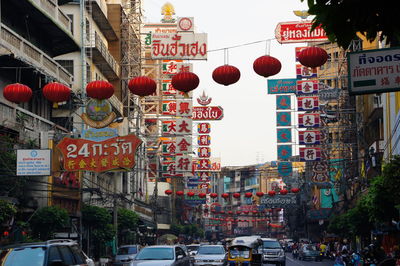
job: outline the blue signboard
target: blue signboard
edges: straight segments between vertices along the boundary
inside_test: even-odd
[[[287,160],[292,156],[292,146],[290,145],[278,145],[277,154],[278,152],[278,160],[286,161]]]
[[[118,135],[118,133],[116,129],[112,128],[109,128],[105,127],[107,128],[102,128],[98,129],[94,128],[90,128],[86,130],[83,130],[82,134],[82,138],[85,139],[99,142],[110,138],[117,137]]]
[[[289,112],[277,112],[277,125],[278,127],[287,126],[291,126],[291,113]]]
[[[284,177],[291,176],[293,171],[292,163],[290,162],[278,162],[278,174],[280,177]]]
[[[270,79],[266,82],[268,82],[268,94],[279,94],[292,93],[296,93],[296,83],[297,79]]]
[[[292,132],[291,128],[277,128],[277,142],[280,143],[291,143],[292,141]]]
[[[276,109],[279,110],[290,110],[291,108],[291,96],[289,95],[277,95],[276,98]]]

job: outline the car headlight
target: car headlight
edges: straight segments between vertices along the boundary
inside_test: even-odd
[[[284,252],[283,251],[279,251],[278,256],[280,257],[284,255]]]

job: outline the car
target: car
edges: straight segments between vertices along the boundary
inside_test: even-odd
[[[323,256],[322,255],[322,254],[318,249],[316,245],[310,244],[303,244],[299,250],[299,252],[298,256],[299,260],[306,260],[308,259],[318,261],[322,261]]]
[[[194,257],[193,264],[195,266],[211,265],[216,266],[223,266],[227,264],[227,254],[223,245],[201,245],[198,249],[197,253]]]
[[[187,248],[190,256],[193,257],[197,254],[197,252],[200,246],[200,244],[189,244],[191,245],[187,245]]]
[[[130,262],[129,266],[190,266],[190,258],[185,252],[179,245],[171,245],[173,246],[165,245],[156,245],[154,246],[148,246],[141,249],[139,253],[135,256],[134,260]]]
[[[283,248],[277,239],[273,238],[261,238],[262,242],[263,242],[262,249],[262,259],[263,263],[267,263],[279,265],[284,266],[286,265],[286,257],[285,252]]]
[[[42,266],[52,266],[75,265],[80,265],[89,266],[94,265],[93,261],[85,255],[77,243],[77,242],[70,239],[57,239],[53,240],[49,240],[44,242],[23,243],[0,247],[0,265],[19,265]]]
[[[116,256],[115,256],[113,265],[117,266],[122,265],[126,265],[126,263],[128,263],[132,261],[140,250],[140,245],[123,245],[118,248]]]

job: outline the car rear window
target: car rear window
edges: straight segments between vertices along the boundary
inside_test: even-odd
[[[120,247],[117,254],[120,255],[136,254],[137,252],[137,247]]]
[[[263,243],[263,248],[269,249],[267,248],[274,249],[280,249],[281,247],[280,243],[278,241],[274,241],[264,240]]]
[[[0,255],[0,265],[5,266],[25,265],[36,266],[43,266],[45,259],[45,247],[24,247],[22,248],[18,248],[2,249]]]

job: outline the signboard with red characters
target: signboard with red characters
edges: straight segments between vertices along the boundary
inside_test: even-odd
[[[320,144],[320,131],[317,131],[308,130],[304,131],[300,131],[298,132],[299,136],[299,144],[302,145],[316,145]]]
[[[210,135],[198,135],[198,145],[201,146],[210,146],[211,142],[211,138]]]
[[[275,37],[279,43],[299,43],[310,42],[323,41],[327,41],[328,39],[325,32],[321,27],[316,27],[312,32],[311,30],[313,22],[309,21],[296,21],[292,22],[282,22],[278,24],[275,30]]]
[[[135,156],[136,150],[142,141],[136,136],[134,134],[125,136],[112,138],[99,142],[82,139],[65,138],[56,146],[62,154],[64,159],[64,169],[67,171],[85,171],[102,172],[112,170],[124,171],[133,168],[135,164]]]
[[[203,158],[207,158],[211,157],[211,148],[209,147],[199,147],[198,150],[198,157]]]
[[[223,108],[219,106],[194,106],[193,109],[192,119],[195,120],[221,120],[223,117]]]
[[[297,98],[298,106],[298,111],[309,111],[318,110],[319,108],[319,100],[318,96],[309,96],[305,97],[299,97]]]
[[[300,161],[317,161],[321,160],[321,149],[319,148],[311,147],[307,148],[299,148],[300,157]]]
[[[209,134],[211,131],[211,124],[209,123],[199,123],[197,126],[198,133],[203,134]]]
[[[298,95],[303,94],[307,95],[312,94],[317,94],[319,90],[319,87],[318,80],[299,80],[296,82],[297,88],[297,93]]]
[[[320,125],[320,115],[318,114],[299,114],[298,116],[298,120],[299,128],[306,128],[319,127]]]

